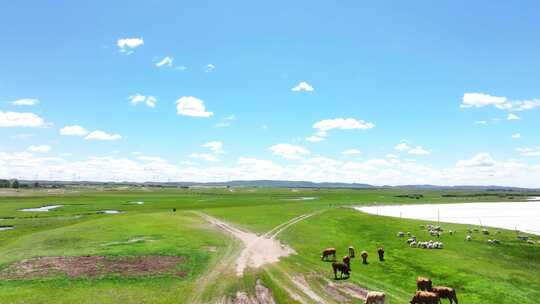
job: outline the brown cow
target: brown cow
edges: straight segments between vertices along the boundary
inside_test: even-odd
[[[383,247],[379,247],[377,251],[378,253],[379,259],[381,262],[384,261],[384,256],[385,252]]]
[[[458,302],[455,290],[453,288],[442,286],[435,286],[432,291],[438,295],[440,299],[449,299],[450,303],[451,304],[456,303],[454,304],[458,304]]]
[[[417,289],[417,290],[426,291],[432,291],[432,283],[431,279],[423,277],[419,277],[416,279]]]
[[[333,261],[337,260],[336,259],[336,249],[334,248],[328,248],[324,250],[323,251],[321,256],[321,260],[328,260],[328,257],[331,256],[333,257]]]
[[[385,294],[381,292],[377,292],[372,291],[368,292],[365,302],[363,303],[365,304],[384,304],[385,302]]]
[[[350,271],[351,269],[350,264],[351,258],[348,256],[344,256],[343,258],[343,262],[349,269]]]
[[[345,274],[347,278],[350,276],[350,271],[346,264],[341,263],[337,263],[336,262],[332,263],[332,266],[336,281],[338,279],[337,275],[337,271],[340,271],[340,278],[343,278],[343,274]]]
[[[367,251],[362,251],[361,254],[361,256],[363,260],[363,264],[368,264],[367,257],[368,259],[368,255]]]
[[[415,295],[413,297],[410,302],[412,304],[439,304],[440,302],[438,295],[432,292],[421,291],[417,291]]]

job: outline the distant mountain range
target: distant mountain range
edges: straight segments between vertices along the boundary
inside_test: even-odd
[[[380,186],[376,186],[368,184],[356,183],[323,182],[297,181],[275,180],[241,180],[222,182],[146,182],[139,183],[133,182],[105,182],[83,181],[72,181],[20,180],[21,184],[31,185],[37,182],[42,186],[104,186],[108,185],[123,186],[151,186],[174,187],[249,187],[272,188],[320,188],[365,189],[382,189],[386,188],[395,189],[441,190],[478,190],[509,191],[540,190],[540,188],[525,188],[505,186],[489,185],[457,185],[453,186],[427,185],[402,185],[392,186],[388,185]]]

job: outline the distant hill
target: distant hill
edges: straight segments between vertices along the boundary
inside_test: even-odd
[[[376,186],[368,184],[357,183],[321,182],[274,180],[239,180],[223,182],[147,182],[140,183],[132,182],[106,182],[84,181],[62,181],[32,180],[20,180],[21,185],[31,186],[38,182],[41,187],[83,186],[129,186],[138,187],[142,186],[161,187],[249,187],[272,188],[320,188],[365,189],[388,189],[421,190],[470,190],[493,191],[524,191],[529,190],[540,191],[540,188],[525,188],[504,186],[490,185],[485,186],[479,185],[459,185],[451,186],[429,185],[402,185],[392,186],[388,185],[380,186]]]

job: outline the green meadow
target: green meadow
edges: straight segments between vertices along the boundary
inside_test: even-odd
[[[516,231],[503,230],[495,237],[501,241],[501,245],[489,245],[486,240],[493,237],[473,232],[473,241],[465,242],[469,225],[441,224],[445,230],[456,230],[456,235],[442,234],[445,249],[429,250],[408,247],[404,239],[396,236],[397,231],[411,232],[421,240],[433,239],[421,226],[428,222],[370,215],[354,210],[350,206],[381,204],[444,203],[519,200],[524,193],[500,193],[477,191],[442,191],[379,189],[362,190],[340,189],[279,189],[245,188],[217,189],[104,188],[94,189],[77,188],[53,193],[42,190],[3,191],[0,198],[0,226],[13,226],[11,230],[0,231],[0,303],[212,303],[234,298],[238,291],[253,295],[258,280],[271,291],[277,303],[313,303],[315,297],[326,303],[346,302],[361,303],[359,299],[331,291],[333,284],[350,284],[365,289],[385,292],[387,303],[408,303],[416,289],[415,280],[417,276],[429,276],[436,285],[450,286],[456,289],[460,303],[537,303],[540,298],[540,243],[529,244],[516,238]],[[112,261],[126,257],[183,257],[182,262],[165,271],[148,275],[123,275],[121,271],[105,271],[97,275],[72,276],[63,272],[29,273],[19,277],[11,275],[15,264],[41,257],[82,257],[99,256]],[[278,262],[247,270],[241,278],[234,271],[235,258],[242,249],[242,244],[226,232],[207,222],[200,214],[208,215],[247,231],[262,234],[296,217],[307,214],[312,215],[289,226],[276,237],[296,252]],[[363,265],[357,256],[352,262],[352,273],[348,280],[334,281],[330,263],[320,261],[321,250],[328,247],[336,247],[339,257],[347,254],[347,247],[353,245],[358,252],[365,249],[369,254],[369,264]],[[40,207],[47,205],[63,205],[47,212],[23,212],[18,209]],[[316,295],[310,296],[292,281],[302,279]],[[387,260],[379,263],[375,250],[384,245]],[[103,210],[117,210],[120,214],[103,214]],[[302,197],[316,198],[302,201]],[[423,194],[418,199],[412,194]]]

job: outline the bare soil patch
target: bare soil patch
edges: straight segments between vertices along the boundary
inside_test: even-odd
[[[116,257],[94,256],[82,256],[70,257],[60,256],[58,257],[43,257],[24,260],[15,263],[0,272],[0,279],[26,279],[39,278],[63,274],[73,278],[78,278],[83,277],[92,278],[101,277],[109,274],[113,274],[128,277],[136,277],[166,275],[171,275],[181,277],[186,277],[187,271],[180,271],[177,266],[185,262],[185,257],[177,256],[150,256]]]
[[[255,288],[255,295],[249,295],[245,292],[239,291],[236,294],[234,298],[230,298],[222,302],[229,304],[276,304],[274,299],[270,290],[264,286],[260,280],[257,280]]]

